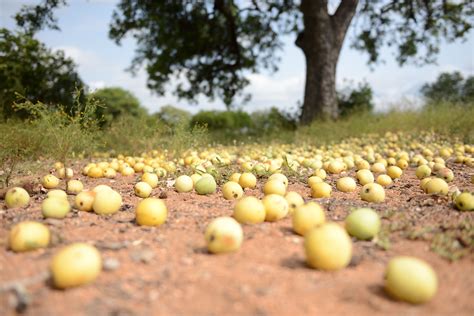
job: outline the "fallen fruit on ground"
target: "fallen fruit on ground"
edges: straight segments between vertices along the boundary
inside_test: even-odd
[[[233,218],[229,217],[218,217],[213,220],[207,227],[205,233],[205,238],[208,251],[215,254],[232,252],[238,250],[241,246],[243,239],[243,233],[241,225]]]
[[[168,211],[166,206],[162,199],[155,198],[147,198],[140,201],[137,205],[135,213],[136,213],[136,221],[139,225],[148,226],[159,226],[163,224],[167,219]]]
[[[86,212],[92,211],[93,203],[95,198],[96,192],[92,191],[83,191],[76,196],[75,201],[75,206],[78,210],[83,211],[88,211]]]
[[[304,200],[300,194],[294,191],[290,191],[285,195],[285,199],[287,200],[289,207],[289,214],[293,214],[297,207],[304,204]]]
[[[357,186],[357,185],[354,179],[350,177],[344,177],[337,180],[336,185],[337,189],[342,192],[351,192],[355,190]]]
[[[51,238],[49,229],[43,224],[38,222],[30,221],[24,221],[26,222],[21,222],[12,227],[10,230],[8,238],[8,247],[12,250],[16,252],[21,252],[33,250],[40,248],[44,248],[48,246]]]
[[[135,195],[142,198],[146,198],[149,197],[152,191],[152,188],[147,182],[141,181],[134,185],[134,189]]]
[[[215,180],[213,176],[208,175],[206,175],[202,177],[196,182],[195,188],[196,192],[201,195],[206,195],[214,193],[216,191],[217,185]]]
[[[112,214],[116,212],[120,209],[122,202],[122,198],[120,194],[114,190],[103,189],[96,192],[96,193],[92,207],[95,213],[102,215],[108,215]]]
[[[227,200],[231,200],[238,199],[242,197],[244,192],[242,188],[238,183],[233,181],[228,181],[230,182],[225,183],[223,187],[222,186],[223,197]]]
[[[381,221],[379,215],[373,210],[369,208],[360,208],[353,211],[346,217],[345,222],[345,227],[348,233],[352,236],[356,237],[357,239],[364,240],[372,239],[379,233],[381,225]]]
[[[178,177],[175,182],[175,187],[177,191],[178,192],[182,193],[185,192],[189,192],[193,190],[194,183],[191,177],[186,175],[182,175]],[[201,191],[204,188],[200,188]],[[203,185],[201,184],[200,184],[201,186]]]
[[[102,261],[100,253],[95,247],[85,243],[76,243],[67,246],[54,255],[50,265],[50,269],[54,286],[60,289],[65,289],[84,285],[93,282],[100,274],[102,267]]]
[[[265,211],[265,207],[263,203],[258,198],[251,196],[247,196],[237,200],[237,201],[234,207],[233,217],[240,223],[245,224],[255,224],[262,223],[265,219],[266,214]]]
[[[53,175],[51,174],[47,174],[49,175],[44,176],[41,182],[42,186],[47,189],[52,189],[56,188],[59,184],[59,179]]]
[[[435,294],[437,290],[438,284],[437,276],[434,270],[425,261],[412,257],[399,256],[391,259],[386,269],[385,276],[385,289],[390,295],[396,299],[405,301],[414,304],[419,304],[428,302]]]
[[[380,203],[384,201],[385,199],[385,192],[382,186],[376,183],[368,183],[361,188],[360,193],[361,199],[368,202]]]
[[[311,229],[318,226],[324,224],[326,219],[324,211],[322,207],[318,203],[314,202],[309,202],[305,204],[298,206],[294,212],[292,218],[292,226],[294,231],[299,235],[303,235]]]
[[[48,197],[42,202],[41,207],[42,213],[45,218],[53,218],[60,219],[65,218],[70,211],[71,207],[67,199],[60,197]]]
[[[277,221],[283,219],[288,214],[289,208],[287,200],[282,196],[278,194],[268,194],[262,199],[265,209],[265,220],[271,222]]]
[[[311,196],[314,198],[326,198],[331,196],[332,188],[330,184],[323,182],[319,182],[321,183],[315,183],[311,188]]]
[[[284,183],[279,179],[274,179],[266,182],[263,188],[263,191],[265,195],[273,194],[277,194],[282,196],[285,195],[286,191],[286,187]]]
[[[84,190],[84,186],[82,182],[78,180],[71,180],[67,182],[67,193],[70,194],[78,194]]]
[[[456,196],[455,201],[456,208],[462,211],[474,211],[474,196],[472,193],[468,192],[463,192],[460,194]]]
[[[426,183],[425,188],[426,193],[431,194],[447,195],[449,191],[449,187],[445,180],[444,180],[440,178],[434,178],[432,179]]]
[[[256,187],[257,180],[255,176],[251,173],[247,172],[243,172],[245,173],[242,173],[239,179],[239,183],[243,189],[247,188],[252,189]]]
[[[306,260],[309,266],[316,269],[327,270],[339,270],[345,267],[350,263],[352,256],[352,241],[344,228],[335,223],[325,223],[318,227],[312,229],[305,234],[304,245]]]
[[[6,192],[5,198],[5,202],[7,207],[10,208],[19,207],[23,207],[28,205],[30,200],[30,196],[26,190],[20,187],[14,187],[10,189]]]
[[[47,193],[47,197],[53,197],[58,198],[67,199],[67,193],[65,191],[58,189],[52,189],[54,190],[49,190]]]

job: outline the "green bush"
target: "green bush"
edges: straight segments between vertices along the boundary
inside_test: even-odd
[[[194,115],[190,122],[191,126],[199,125],[208,127],[207,128],[212,131],[215,130],[220,130],[224,129],[235,130],[243,128],[248,128],[252,126],[252,120],[249,114],[245,112],[241,111],[201,111]]]
[[[338,91],[337,95],[338,99],[340,115],[341,117],[345,117],[359,113],[366,112],[371,112],[374,106],[373,101],[373,92],[371,88],[368,83],[364,82],[359,84],[356,88],[350,85],[343,89]]]

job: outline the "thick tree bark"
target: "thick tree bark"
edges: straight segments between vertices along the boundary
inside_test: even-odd
[[[352,19],[356,11],[358,0],[342,0],[333,16],[328,13],[328,0],[302,0],[301,5],[301,9],[304,19],[304,31],[297,36],[296,45],[302,49],[304,53],[306,61],[306,81],[303,108],[300,119],[302,124],[307,124],[311,122],[316,118],[329,119],[336,119],[339,114],[336,91],[336,69],[339,56],[346,33]]]

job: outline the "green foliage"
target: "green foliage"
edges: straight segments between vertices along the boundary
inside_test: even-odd
[[[20,33],[13,33],[5,29],[0,29],[0,109],[4,117],[10,117],[14,116],[25,118],[29,115],[24,110],[14,111],[13,104],[16,99],[16,93],[20,94],[26,99],[32,102],[40,101],[49,106],[55,106],[60,103],[66,112],[73,114],[74,100],[70,92],[77,88],[81,88],[83,84],[76,71],[76,67],[72,60],[65,57],[62,51],[53,52],[45,47],[42,43],[27,35]]]
[[[138,99],[130,92],[124,89],[117,87],[99,89],[90,95],[94,98],[102,103],[96,110],[97,116],[103,123],[103,125],[107,125],[120,116],[126,114],[133,116],[138,116],[143,114],[147,111],[143,108],[142,108]]]
[[[421,88],[421,92],[426,99],[433,104],[437,104],[437,102],[464,102],[467,104],[474,102],[474,76],[470,76],[465,80],[460,72],[455,72],[449,73],[445,72],[440,74],[434,83],[427,83]]]
[[[251,113],[253,127],[256,131],[256,133],[260,134],[269,132],[270,133],[278,132],[284,130],[296,130],[296,121],[283,114],[277,108],[273,107],[270,110]]]
[[[342,90],[338,92],[338,99],[340,114],[341,117],[345,117],[356,113],[367,112],[371,112],[374,106],[373,101],[373,93],[371,88],[368,83],[361,83],[355,88],[349,86]]]
[[[249,128],[252,124],[252,120],[249,114],[245,112],[241,111],[201,111],[192,117],[191,122],[190,121],[191,126],[200,125],[206,126],[210,130],[224,130],[222,129],[236,130],[244,128]]]
[[[175,126],[179,124],[184,123],[184,125],[188,125],[191,119],[191,114],[185,110],[180,109],[171,105],[168,105],[161,107],[160,111],[156,114],[156,116],[170,126]]]

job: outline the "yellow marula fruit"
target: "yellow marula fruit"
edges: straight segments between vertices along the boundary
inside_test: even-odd
[[[385,192],[382,186],[376,183],[370,183],[365,185],[361,188],[360,195],[362,200],[369,202],[380,203],[384,201],[385,199]]]
[[[165,204],[162,199],[154,198],[147,198],[142,200],[137,204],[136,211],[136,220],[137,224],[145,226],[160,226],[166,221],[168,212]]]
[[[375,173],[384,173],[386,169],[384,164],[379,162],[375,162],[371,167],[370,170]]]
[[[253,173],[243,172],[239,179],[239,183],[243,189],[248,188],[252,189],[256,187],[257,180],[255,176],[255,175],[251,174]]]
[[[268,179],[268,181],[274,180],[278,180],[282,182],[285,186],[285,189],[288,185],[288,179],[284,174],[278,173],[273,173]]]
[[[44,225],[42,223],[30,221],[24,221],[26,222],[21,222],[12,227],[9,233],[8,242],[9,249],[10,249],[16,252],[20,252],[34,250],[40,248],[44,248],[48,246],[50,241],[50,232],[48,228]]]
[[[253,224],[262,223],[265,219],[265,208],[264,204],[260,200],[255,197],[251,196],[247,196],[240,199],[236,202],[234,209],[233,216],[239,223],[248,224]]]
[[[281,196],[285,195],[286,191],[286,187],[284,183],[280,180],[278,179],[274,179],[266,182],[263,188],[263,191],[265,195],[274,194],[283,195]]]
[[[74,173],[72,169],[70,168],[59,168],[61,169],[57,170],[59,178],[64,179],[64,178],[71,179],[73,177]]]
[[[94,200],[96,192],[92,191],[83,191],[76,196],[75,201],[75,206],[78,210],[83,211],[88,211],[86,212],[92,211],[92,207]]]
[[[344,192],[352,192],[356,189],[357,185],[354,179],[350,177],[343,177],[339,179],[338,179],[336,183],[336,186],[339,191]]]
[[[360,208],[355,210],[348,215],[345,220],[345,227],[348,233],[352,236],[356,237],[357,239],[364,240],[372,239],[379,233],[381,225],[381,221],[379,215],[373,210],[369,208]]]
[[[55,197],[47,197],[42,203],[41,207],[43,216],[46,218],[53,218],[60,219],[65,218],[70,211],[71,207],[67,199]]]
[[[270,194],[265,196],[262,200],[265,208],[265,220],[271,222],[277,221],[284,218],[288,214],[289,210],[289,206],[287,200],[283,196],[276,194]]]
[[[7,207],[8,208],[23,207],[28,205],[30,200],[30,196],[26,190],[20,187],[14,187],[10,189],[6,192],[5,199],[5,203]]]
[[[392,183],[393,182],[391,177],[385,174],[382,174],[378,176],[376,180],[376,183],[379,184],[384,187],[391,185]]]
[[[449,191],[449,187],[447,183],[443,179],[439,178],[434,178],[432,179],[426,183],[425,187],[426,193],[431,194],[447,195]]]
[[[77,194],[83,191],[84,187],[83,183],[79,180],[69,180],[67,183],[67,193],[70,194]]]
[[[65,191],[58,189],[52,189],[54,190],[49,190],[47,193],[47,197],[50,198],[50,197],[59,198],[67,200],[67,195]]]
[[[341,269],[345,267],[350,263],[352,256],[352,241],[344,228],[335,223],[325,223],[318,227],[312,229],[305,235],[304,246],[307,262],[310,267],[317,269],[332,271]]]
[[[47,174],[49,175],[44,176],[41,183],[44,188],[48,189],[52,189],[56,188],[59,184],[59,179],[53,175],[51,174]]]
[[[417,177],[417,178],[421,180],[422,179],[430,176],[431,174],[431,170],[429,166],[425,165],[420,165],[416,170],[415,174]]]
[[[197,182],[202,176],[200,174],[196,173],[195,173],[191,175],[191,178],[193,182],[193,186],[195,186]]]
[[[316,176],[312,176],[308,178],[308,186],[312,188],[314,184],[323,182],[323,179],[319,178],[321,177]]]
[[[366,169],[362,169],[358,171],[357,170],[356,177],[361,185],[365,185],[369,183],[373,183],[374,181],[374,176],[370,170]]]
[[[238,199],[242,197],[244,192],[242,188],[238,183],[233,181],[228,181],[230,182],[225,183],[223,187],[222,186],[223,197],[227,200],[231,200]]]
[[[152,188],[156,188],[158,185],[159,181],[158,176],[154,173],[146,172],[141,176],[141,180],[144,182],[148,183]]]
[[[114,190],[110,189],[111,190],[104,189],[98,191],[96,193],[92,207],[95,213],[102,215],[108,215],[112,214],[116,212],[120,209],[122,202],[122,198],[120,194]]]
[[[240,180],[241,173],[234,173],[230,176],[229,181],[230,181],[234,182],[239,183],[239,178]]]
[[[110,167],[103,170],[103,177],[110,179],[114,179],[116,177],[117,173],[115,169]]]
[[[94,187],[92,191],[96,193],[98,193],[98,192],[103,190],[108,191],[106,190],[111,190],[113,189],[109,186],[104,184],[101,184]]]
[[[88,169],[87,176],[93,178],[102,178],[104,176],[104,172],[102,168],[98,167],[92,167]]]
[[[182,175],[178,177],[175,182],[175,188],[179,193],[183,193],[192,191],[194,186],[193,180],[190,176],[184,175]]]
[[[397,166],[401,169],[403,170],[407,168],[408,167],[408,163],[407,160],[403,159],[399,159],[397,162]]]
[[[437,275],[430,265],[423,261],[413,257],[399,256],[391,259],[388,264],[385,274],[385,290],[394,298],[414,304],[421,304],[429,301],[436,293],[438,285]]]
[[[217,188],[217,185],[215,179],[210,175],[204,175],[196,182],[195,189],[198,194],[203,195],[211,194],[215,192]]]
[[[387,168],[387,175],[392,179],[396,179],[400,178],[403,172],[401,168],[397,166],[391,166]]]
[[[131,167],[127,166],[128,167],[123,168],[121,172],[122,175],[125,176],[130,176],[135,174],[135,170]]]
[[[238,250],[241,246],[243,239],[243,231],[241,226],[234,218],[228,217],[218,217],[213,220],[206,228],[205,234],[205,238],[207,246],[208,251],[215,254],[232,252]]]
[[[455,204],[456,208],[462,211],[474,211],[474,195],[468,192],[464,192],[456,196],[455,200]]]
[[[330,197],[332,191],[332,187],[327,183],[323,182],[319,183],[315,183],[311,188],[311,194],[313,198],[323,198]]]
[[[63,289],[84,285],[92,282],[97,278],[101,271],[102,267],[102,260],[99,251],[93,246],[83,243],[76,243],[65,247],[58,252],[52,259],[50,269],[55,287]]]
[[[420,186],[425,193],[426,191],[426,184],[434,178],[432,177],[426,177],[428,178],[423,178],[420,182]]]
[[[146,198],[149,197],[152,191],[152,188],[147,182],[141,181],[134,185],[134,191],[135,195],[142,198]]]
[[[318,177],[322,179],[323,180],[325,180],[327,176],[327,174],[325,170],[323,169],[316,169],[313,173],[313,175]]]
[[[287,200],[289,207],[289,213],[290,215],[293,214],[297,207],[304,204],[304,200],[299,193],[293,191],[289,191],[285,196],[286,201]]]
[[[338,160],[334,160],[329,163],[327,170],[328,171],[333,174],[338,174],[345,170],[346,168],[345,164],[342,162]]]
[[[318,203],[312,202],[308,203],[297,207],[293,214],[292,221],[293,230],[300,235],[304,235],[307,231],[324,223],[326,219],[325,218],[325,214],[323,209]]]
[[[448,168],[443,168],[439,170],[438,169],[437,174],[436,172],[437,176],[443,179],[447,182],[452,182],[454,179],[454,174],[452,170]]]

